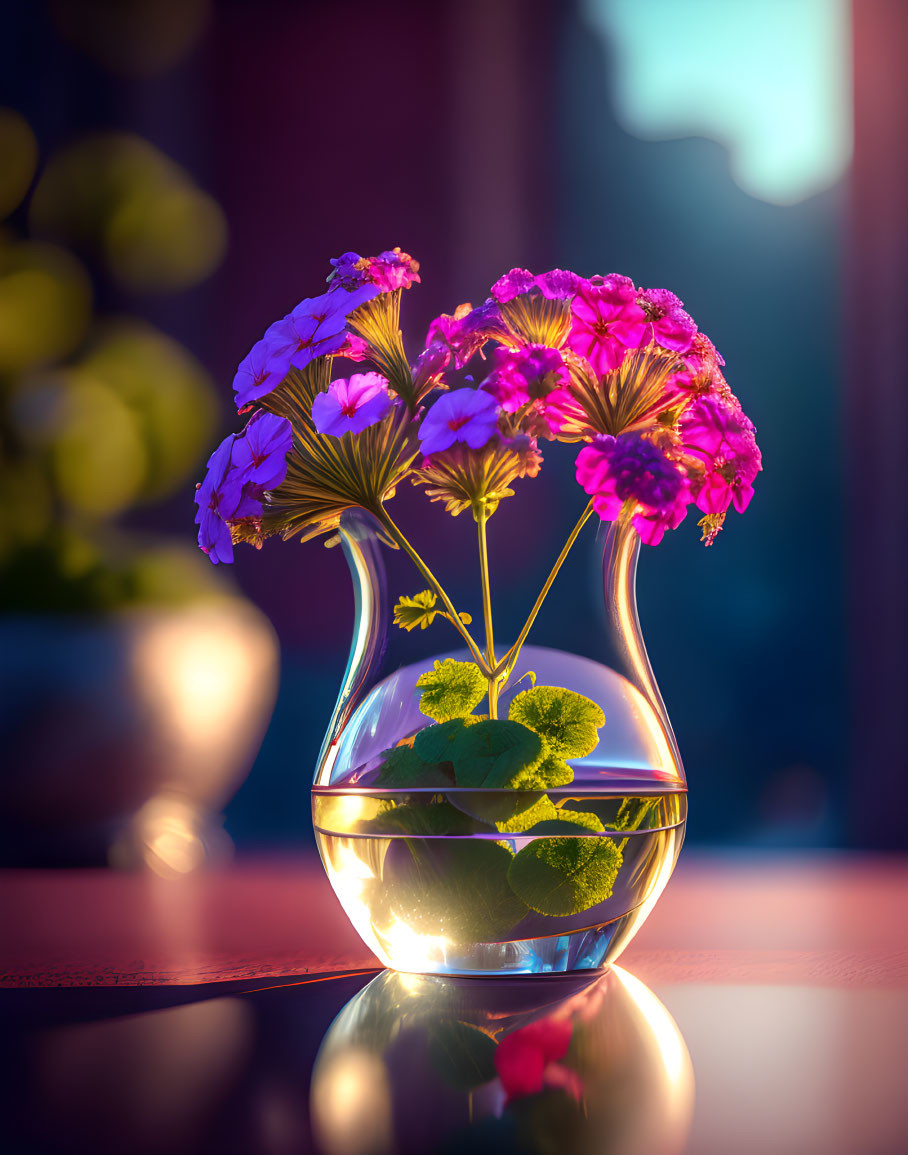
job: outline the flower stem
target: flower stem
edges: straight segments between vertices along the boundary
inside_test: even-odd
[[[487,664],[478,646],[462,621],[449,597],[432,571],[388,514],[386,510],[382,509],[380,521],[389,535],[411,558],[419,571],[432,588],[445,607],[446,615],[464,639],[474,659],[486,677],[491,677],[491,669]]]
[[[492,674],[502,674],[502,681],[509,675],[530,630],[554,581],[583,527],[591,515],[593,508],[591,500],[575,525],[554,564],[522,630],[516,641],[494,669]]]
[[[479,554],[486,647],[485,655],[488,669],[493,672],[496,666],[491,601],[490,581],[486,532],[487,514],[484,506],[477,517]],[[490,673],[488,677],[488,693],[489,715],[491,719],[497,718],[497,707],[500,679]]]

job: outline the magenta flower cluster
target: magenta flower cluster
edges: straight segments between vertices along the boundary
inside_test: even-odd
[[[681,300],[667,289],[640,289],[626,276],[615,274],[585,278],[561,268],[540,274],[514,268],[493,285],[490,297],[476,308],[464,304],[453,314],[440,316],[430,325],[426,343],[439,362],[461,369],[490,342],[498,342],[479,390],[493,394],[503,414],[520,415],[524,431],[534,437],[574,441],[585,420],[585,399],[574,394],[568,362],[583,366],[607,388],[608,375],[621,368],[631,351],[651,348],[677,357],[676,370],[666,384],[664,400],[678,400],[683,411],[675,429],[657,437],[655,424],[616,435],[596,434],[594,424],[579,435],[592,443],[577,456],[577,478],[603,519],[613,520],[626,499],[638,503],[634,521],[645,543],[656,544],[668,529],[679,525],[691,503],[708,515],[723,515],[731,505],[741,513],[750,501],[761,458],[752,427],[722,376],[723,359],[686,311]],[[559,347],[515,343],[501,308],[519,296],[569,303],[571,323]]]
[[[689,480],[681,465],[667,457],[654,442],[638,432],[627,432],[616,437],[608,435],[597,437],[593,443],[580,451],[576,461],[577,482],[592,497],[594,510],[604,520],[617,520],[625,501],[635,503],[634,524],[646,544],[657,545],[667,529],[674,529],[684,518],[691,498]]]

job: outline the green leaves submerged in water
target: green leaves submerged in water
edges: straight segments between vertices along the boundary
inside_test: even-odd
[[[386,854],[381,885],[392,914],[398,917],[417,933],[445,937],[455,942],[481,942],[494,941],[508,934],[527,913],[526,906],[509,885],[507,872],[513,858],[508,848],[495,841],[460,839],[423,841],[416,838],[393,841]]]
[[[487,684],[480,669],[473,663],[446,659],[434,663],[434,669],[424,672],[418,679],[416,685],[423,691],[420,701],[420,709],[423,714],[437,722],[444,722],[469,715],[486,695]]]
[[[509,719],[521,723],[543,738],[550,753],[559,759],[584,757],[594,749],[598,742],[598,731],[605,723],[604,713],[596,703],[580,694],[563,688],[550,686],[536,686],[515,696],[509,708]]]
[[[489,719],[464,728],[451,743],[450,756],[454,766],[455,776],[459,786],[490,789],[513,789],[521,775],[540,763],[544,755],[543,743],[539,736],[516,722]]]
[[[577,914],[610,898],[623,858],[620,847],[609,837],[576,837],[546,837],[530,843],[515,856],[508,869],[508,880],[513,891],[532,909],[544,915],[556,917]]]
[[[604,832],[604,826],[597,815],[584,811],[577,811],[556,807],[547,796],[543,795],[528,808],[508,819],[497,823],[497,829],[504,833],[524,833],[539,834],[578,833],[583,829],[597,834]]]
[[[453,776],[450,768],[422,758],[411,746],[403,744],[384,752],[384,759],[375,784],[385,788],[400,789],[420,787],[450,787],[453,783]]]

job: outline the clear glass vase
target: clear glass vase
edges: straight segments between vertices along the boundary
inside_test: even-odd
[[[603,590],[608,643],[602,662],[553,649],[526,644],[499,699],[504,718],[511,698],[530,684],[525,675],[535,672],[536,684],[568,688],[599,703],[606,717],[596,748],[584,758],[569,759],[574,781],[544,793],[555,807],[595,816],[604,832],[540,823],[514,834],[501,831],[510,817],[545,799],[541,792],[429,786],[399,790],[375,784],[383,753],[430,724],[419,708],[418,678],[441,658],[470,659],[466,650],[432,654],[404,662],[394,656],[393,598],[388,596],[382,545],[376,523],[360,513],[344,515],[339,532],[355,586],[356,616],[351,652],[339,698],[320,753],[312,791],[313,819],[318,848],[333,888],[359,934],[384,964],[399,971],[459,975],[516,975],[596,969],[616,959],[645,920],[672,873],[683,840],[686,818],[686,784],[675,738],[644,648],[636,607],[635,578],[640,539],[628,521],[609,526],[603,551]],[[570,853],[577,864],[567,911],[560,891],[526,898],[526,886],[514,886],[515,874],[551,852]]]

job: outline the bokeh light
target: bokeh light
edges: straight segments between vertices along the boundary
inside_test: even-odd
[[[34,232],[99,252],[112,277],[127,289],[150,292],[170,292],[187,288],[206,278],[222,261],[228,234],[224,215],[215,201],[196,186],[186,171],[143,138],[128,133],[100,133],[83,136],[51,157],[37,185],[30,206],[30,222]]]
[[[38,152],[37,143],[30,127],[24,118],[16,112],[7,108],[0,108],[0,196],[0,218],[6,217],[21,203],[32,181],[37,166]]]
[[[849,0],[684,0],[585,0],[584,9],[591,24],[602,36],[614,69],[615,112],[626,131],[652,141],[698,136],[716,140],[728,149],[731,174],[740,187],[755,197],[781,204],[793,204],[835,184],[846,172],[852,154],[852,126],[849,85],[843,82],[850,73]]]
[[[89,278],[77,259],[57,246],[43,243],[21,242],[0,245],[0,373],[17,373],[56,360],[73,352],[82,340],[89,322],[92,296]]]
[[[162,71],[174,65],[195,45],[207,26],[211,11],[211,0],[113,0],[55,0],[51,5],[52,19],[60,35],[113,73],[126,76],[148,76]]]

